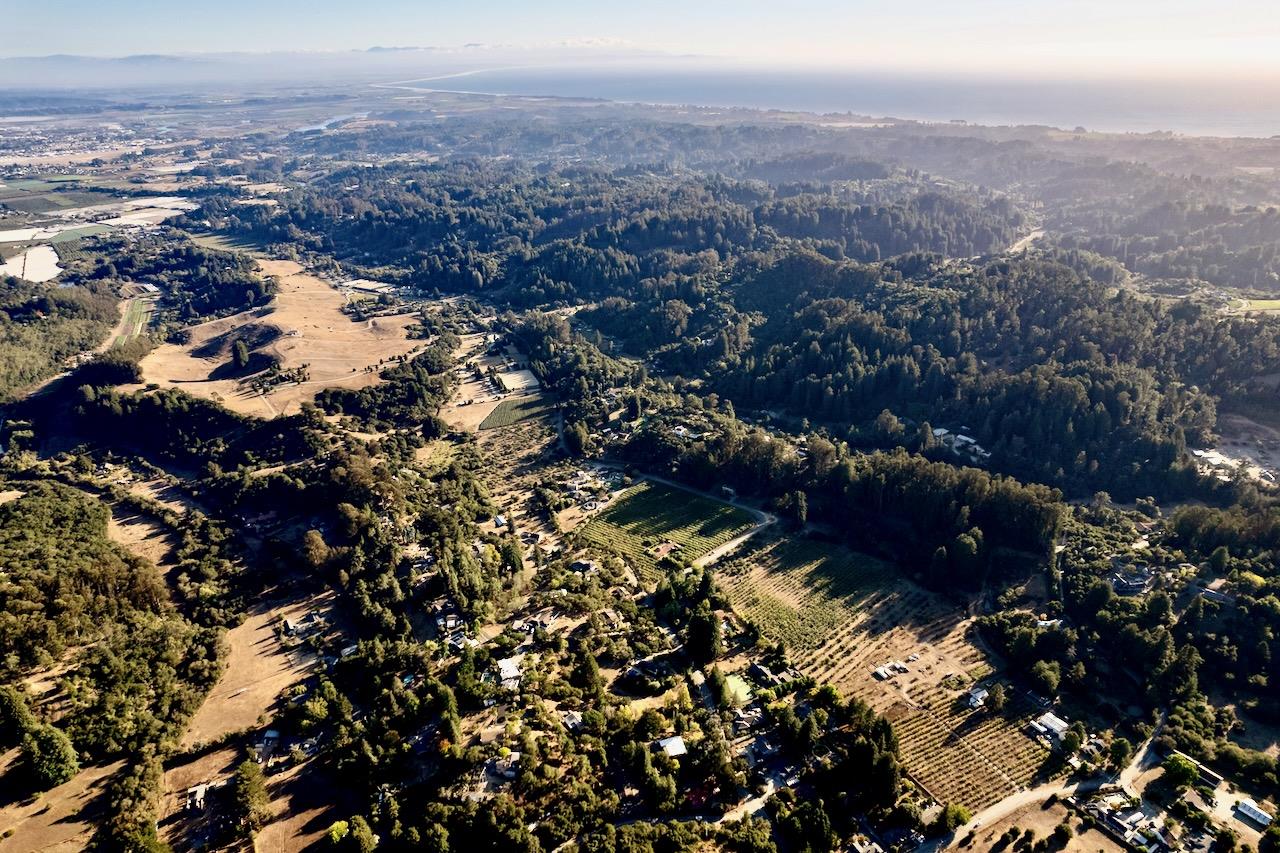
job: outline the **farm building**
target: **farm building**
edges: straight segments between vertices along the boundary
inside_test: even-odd
[[[1258,824],[1264,827],[1269,827],[1273,820],[1273,816],[1269,814],[1257,805],[1254,800],[1247,798],[1243,798],[1238,802],[1237,807],[1240,812],[1246,817]]]
[[[1064,720],[1052,712],[1047,712],[1029,723],[1031,728],[1039,734],[1047,736],[1056,741],[1061,741],[1069,728],[1069,724]]]
[[[983,688],[975,687],[968,692],[967,701],[970,708],[976,709],[982,707],[985,703],[989,694],[987,689]]]
[[[529,370],[514,370],[496,375],[495,380],[502,390],[513,393],[524,393],[538,390],[540,386],[539,379]]]

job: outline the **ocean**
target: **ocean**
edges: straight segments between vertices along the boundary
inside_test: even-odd
[[[1280,80],[1195,78],[1182,80],[1086,79],[1039,79],[969,75],[871,73],[867,72],[768,71],[755,69],[582,66],[506,68],[410,82],[414,88],[491,94],[598,98],[626,102],[809,111],[942,122],[960,120],[982,125],[1042,125],[1110,132],[1169,131],[1188,135],[1269,137],[1280,134]]]

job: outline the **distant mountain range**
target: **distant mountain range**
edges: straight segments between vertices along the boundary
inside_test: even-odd
[[[41,56],[0,58],[0,89],[66,89],[95,90],[133,88],[160,89],[247,83],[370,81],[464,72],[522,65],[551,65],[652,59],[663,55],[624,48],[605,43],[582,43],[540,48],[527,48],[499,45],[471,44],[454,47],[422,46],[375,46],[363,50],[299,52],[180,54],[144,54],[112,57],[60,54]]]

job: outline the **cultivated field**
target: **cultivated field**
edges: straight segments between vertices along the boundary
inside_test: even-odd
[[[504,400],[480,423],[479,429],[486,430],[510,426],[525,420],[543,415],[554,410],[547,399],[542,394],[528,397]]]
[[[141,335],[149,324],[154,311],[155,301],[149,298],[133,298],[126,301],[124,311],[120,324],[111,340],[113,346],[118,347],[123,346]]]
[[[782,639],[793,652],[814,649],[837,628],[852,619],[868,600],[896,580],[896,570],[881,561],[864,554],[799,537],[777,540],[718,570],[719,584],[730,598],[736,612],[753,620],[773,639]]]
[[[960,803],[976,811],[1033,782],[1049,755],[1024,732],[1031,709],[1011,700],[1003,715],[971,711],[957,703],[971,684],[989,675],[992,669],[968,635],[971,622],[955,606],[901,576],[895,568],[879,560],[830,543],[802,538],[783,538],[770,541],[722,566],[718,581],[738,613],[756,622],[767,637],[782,640],[800,671],[864,701],[894,722],[906,770],[939,801]],[[874,670],[895,660],[908,670],[880,680]]]
[[[237,412],[265,417],[296,413],[302,402],[310,402],[324,387],[358,388],[377,383],[379,363],[414,351],[420,344],[406,338],[406,328],[416,320],[412,315],[372,319],[358,324],[340,312],[346,297],[320,279],[308,274],[296,262],[264,260],[259,263],[263,273],[278,278],[278,294],[269,309],[246,312],[193,327],[188,344],[162,344],[142,360],[144,381],[179,388],[196,395],[217,401]],[[286,370],[307,365],[310,378],[306,382],[281,385],[262,396],[235,378],[213,378],[216,370],[228,363],[227,351],[237,331],[251,326],[275,336],[255,350],[275,359]]]
[[[651,580],[658,576],[656,552],[666,543],[678,544],[680,557],[692,562],[751,529],[754,524],[754,518],[745,510],[687,491],[659,483],[646,481],[624,492],[615,502],[578,531],[584,540],[600,547],[617,550],[641,573],[642,579]]]

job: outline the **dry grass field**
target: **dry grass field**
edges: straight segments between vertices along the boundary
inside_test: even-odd
[[[69,853],[86,849],[98,819],[97,811],[105,805],[104,796],[111,777],[123,767],[124,761],[108,765],[85,768],[68,782],[35,798],[15,802],[7,793],[0,795],[0,853],[27,853],[34,850],[43,853]],[[14,749],[0,756],[0,792],[7,792],[4,777],[18,754],[18,750]]]
[[[117,505],[112,507],[112,513],[108,520],[107,536],[130,553],[151,562],[165,575],[177,565],[174,551],[179,543],[177,536],[162,524],[144,515],[137,514]]]
[[[374,319],[357,323],[340,312],[346,296],[291,261],[260,260],[261,272],[278,280],[278,294],[269,309],[245,312],[192,327],[188,344],[161,344],[141,362],[145,382],[180,388],[195,395],[219,402],[236,412],[264,417],[296,413],[301,403],[310,401],[325,387],[361,388],[378,382],[378,362],[410,353],[422,344],[406,338],[406,330],[416,319],[411,315]],[[214,378],[214,372],[228,362],[226,351],[236,331],[254,326],[275,336],[255,350],[275,359],[286,370],[307,365],[310,377],[306,382],[280,385],[262,396],[235,378]]]
[[[952,849],[971,851],[983,851],[995,849],[997,839],[1012,827],[1023,831],[1032,830],[1036,839],[1047,838],[1064,819],[1068,820],[1074,834],[1064,847],[1054,849],[1069,853],[1122,853],[1126,848],[1099,830],[1086,828],[1078,817],[1059,802],[1048,806],[1033,804],[1022,808],[1001,820],[978,828],[967,845],[962,838]]]
[[[227,651],[224,673],[193,717],[182,741],[183,748],[188,748],[255,725],[269,710],[280,693],[304,679],[316,664],[314,656],[303,651],[288,648],[277,638],[274,626],[279,618],[298,618],[313,608],[327,614],[332,605],[332,594],[299,600],[285,607],[262,607],[250,614],[243,623],[226,633]]]

